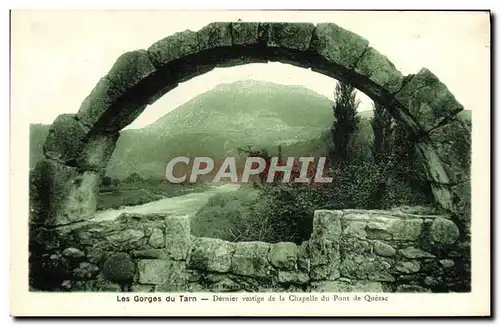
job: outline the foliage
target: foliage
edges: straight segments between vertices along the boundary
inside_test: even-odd
[[[374,115],[370,122],[374,133],[373,156],[376,163],[383,163],[388,157],[392,151],[393,140],[392,142],[393,130],[393,120],[391,114],[381,105],[375,102],[374,105]]]
[[[333,178],[332,184],[289,184],[278,182],[271,184],[258,182],[252,186],[245,186],[233,193],[220,194],[210,200],[208,204],[198,212],[194,219],[193,235],[219,238],[229,241],[264,241],[269,242],[290,241],[299,244],[310,237],[314,211],[320,209],[343,209],[354,208],[371,209],[375,208],[386,209],[402,205],[426,205],[431,203],[432,194],[426,181],[420,187],[408,181],[412,178],[421,178],[423,169],[415,158],[401,161],[395,153],[388,153],[383,163],[376,163],[372,157],[371,144],[358,135],[350,140],[346,150],[346,155],[334,168],[330,168],[327,175]],[[401,153],[411,153],[412,145],[410,141]],[[401,142],[406,145],[406,140]]]
[[[116,253],[112,255],[104,262],[102,271],[105,278],[110,281],[118,284],[123,285],[131,284],[134,276],[135,270],[135,266],[130,256],[126,253]]]
[[[247,241],[264,241],[272,243],[283,241],[291,241],[299,244],[309,238],[312,228],[312,216],[314,209],[318,205],[316,189],[300,187],[288,184],[266,184],[256,183],[252,185],[243,186],[235,192],[219,194],[211,198],[209,202],[191,219],[191,228],[193,235],[203,237],[219,238],[224,240],[236,242]]]
[[[277,184],[263,186],[264,199],[255,210],[255,219],[254,223],[247,226],[248,231],[238,238],[241,241],[250,241],[254,239],[273,243],[283,241],[293,242],[299,244],[303,241],[309,239],[312,229],[312,219],[314,210],[318,208],[323,200],[322,193],[318,188],[306,187],[301,187],[295,184],[290,184],[281,183]]]
[[[242,187],[234,192],[217,194],[210,198],[208,202],[196,215],[191,218],[191,231],[193,235],[201,237],[219,238],[224,240],[231,241],[237,240],[238,235],[250,224],[255,220],[254,210],[259,204],[262,198],[262,194],[258,189],[250,185]]]
[[[352,86],[339,81],[336,86],[334,97],[333,111],[335,119],[331,129],[332,133],[332,139],[333,149],[331,149],[331,155],[334,162],[337,162],[346,156],[347,149],[350,139],[354,133],[359,120],[357,113],[357,110],[360,102],[356,98],[356,89]]]
[[[132,183],[139,182],[143,181],[142,177],[137,173],[133,172],[135,173],[131,173],[124,181],[127,183]]]
[[[101,183],[103,187],[107,187],[111,186],[112,182],[112,181],[111,177],[107,176],[104,176],[101,181]]]

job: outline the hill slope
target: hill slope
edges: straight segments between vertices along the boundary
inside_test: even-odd
[[[300,86],[289,86],[253,81],[242,81],[229,84],[222,84],[210,91],[200,95],[164,116],[151,125],[141,129],[123,131],[108,167],[108,175],[122,178],[135,171],[146,176],[163,176],[166,163],[172,158],[178,156],[208,156],[214,158],[222,158],[237,155],[236,148],[250,146],[261,148],[266,148],[275,153],[280,143],[285,147],[284,154],[309,154],[309,151],[322,150],[317,147],[323,143],[322,136],[330,127],[333,121],[330,100],[314,92]]]
[[[230,84],[222,84],[207,92],[198,96],[164,116],[145,128],[122,131],[116,147],[107,169],[107,174],[113,177],[124,178],[134,172],[146,177],[163,177],[167,162],[175,156],[207,156],[215,158],[223,158],[229,156],[237,156],[237,148],[249,146],[268,149],[272,154],[276,154],[278,145],[282,145],[284,156],[319,156],[325,154],[330,135],[330,128],[333,122],[332,103],[329,99],[301,86],[290,86],[258,81],[240,81]],[[48,125],[32,124],[30,130],[30,168],[43,156],[42,147],[49,130]],[[369,153],[366,148],[372,140],[373,134],[368,120],[374,115],[372,111],[360,111],[361,123],[355,139],[361,151]],[[470,119],[470,111],[463,115]]]

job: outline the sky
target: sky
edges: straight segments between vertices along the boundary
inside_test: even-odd
[[[77,112],[84,98],[88,95],[99,79],[107,73],[115,61],[122,53],[138,49],[146,49],[155,42],[169,35],[188,29],[195,31],[213,21],[281,21],[322,23],[332,22],[367,39],[372,47],[389,58],[404,75],[415,73],[424,67],[432,71],[450,90],[466,109],[474,110],[489,109],[490,89],[490,49],[489,18],[486,13],[476,12],[276,12],[230,11],[226,12],[160,11],[143,11],[13,11],[12,16],[11,59],[11,107],[18,114],[31,123],[51,124],[58,114]],[[146,109],[128,128],[140,128],[148,125],[198,95],[210,90],[219,84],[249,79],[260,80],[282,84],[302,85],[332,99],[336,80],[309,70],[279,63],[267,63],[216,69],[181,84]],[[371,100],[361,93],[359,97],[361,101],[360,110],[368,110],[372,108]]]

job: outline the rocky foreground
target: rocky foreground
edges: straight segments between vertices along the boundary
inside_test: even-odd
[[[470,269],[469,244],[450,217],[422,208],[406,208],[388,211],[368,210],[316,211],[314,218],[314,229],[309,240],[299,245],[286,242],[275,243],[253,242],[232,243],[218,239],[193,237],[190,233],[189,216],[179,216],[123,214],[114,221],[84,222],[52,229],[37,229],[31,248],[31,285],[33,289],[52,291],[76,291],[191,292],[283,291],[292,292],[452,292],[470,291]]]

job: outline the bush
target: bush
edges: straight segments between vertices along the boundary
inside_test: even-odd
[[[337,177],[329,187],[327,203],[325,208],[336,209],[361,208],[364,209],[387,209],[403,205],[425,205],[432,203],[432,193],[429,185],[425,181],[418,179],[419,171],[416,171],[414,167],[408,167],[404,173],[400,173],[394,170],[390,162],[378,165],[367,161],[343,165],[340,170],[336,174]]]
[[[110,187],[112,183],[112,181],[111,177],[107,176],[104,176],[101,181],[102,188],[103,187]]]
[[[112,255],[104,262],[102,271],[104,276],[107,280],[121,285],[122,287],[131,284],[134,276],[135,270],[135,266],[129,255],[125,253],[116,253]]]
[[[234,192],[219,194],[213,197],[209,201],[191,220],[191,229],[194,236],[217,238],[233,242],[250,241],[263,241],[273,243],[283,241],[291,241],[299,244],[310,237],[312,229],[312,221],[313,213],[323,200],[320,195],[324,194],[316,189],[278,183],[271,185],[267,184],[251,186],[245,186]]]
[[[365,161],[342,165],[339,170],[334,172],[334,181],[330,184],[318,187],[307,187],[290,184],[277,183],[273,184],[259,184],[255,186],[245,186],[234,192],[219,194],[211,198],[205,207],[200,210],[192,220],[191,225],[193,236],[219,238],[228,241],[238,242],[245,241],[263,241],[273,243],[284,241],[289,241],[299,244],[311,237],[314,211],[320,209],[347,209],[351,208],[370,209],[386,209],[403,205],[417,205],[428,204],[428,194],[417,189],[403,178],[393,174],[393,170],[388,170],[371,162]]]
[[[273,243],[283,241],[293,242],[299,244],[303,241],[309,239],[312,231],[312,224],[314,211],[324,202],[324,193],[321,189],[304,187],[299,187],[293,184],[276,184],[278,185],[264,187],[264,199],[255,210],[255,223],[252,225],[253,231],[249,231],[247,236],[243,238],[247,241],[256,240],[264,241]]]
[[[298,244],[310,238],[314,213],[317,209],[348,209],[352,208],[369,209],[387,209],[403,205],[425,205],[432,202],[432,193],[427,182],[423,179],[419,165],[392,161],[388,161],[378,165],[366,157],[351,155],[338,165],[336,169],[327,173],[334,178],[333,183],[309,186],[279,183],[269,184],[265,183],[242,187],[236,192],[220,194],[212,197],[204,208],[193,218],[192,227],[194,236],[219,238],[229,241],[263,241],[273,243],[283,241],[290,241]]]
[[[254,220],[254,209],[261,197],[261,192],[257,189],[251,187],[242,187],[234,192],[217,194],[210,198],[206,205],[194,216],[191,219],[191,231],[193,235],[203,237],[218,238],[229,241],[238,241],[238,236],[248,223]]]

